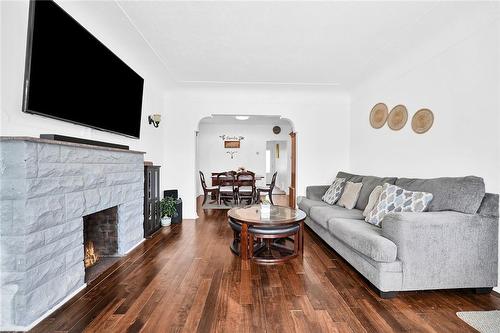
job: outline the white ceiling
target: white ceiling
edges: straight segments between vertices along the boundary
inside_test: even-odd
[[[301,84],[350,86],[366,77],[372,71],[380,69],[395,58],[411,51],[415,45],[421,44],[454,22],[470,23],[469,17],[474,17],[474,21],[491,18],[491,12],[498,12],[498,2],[446,2],[428,1],[386,2],[374,1],[364,2],[310,1],[292,2],[270,1],[227,2],[155,1],[117,1],[121,8],[166,66],[176,82]]]
[[[235,118],[235,115],[212,115],[212,116],[201,119],[199,123],[200,125],[205,124],[209,124],[222,125],[220,124],[229,125],[247,125],[251,126],[256,125],[260,125],[279,126],[287,128],[291,128],[291,124],[290,121],[280,116],[253,115],[252,115],[246,120],[239,120]]]

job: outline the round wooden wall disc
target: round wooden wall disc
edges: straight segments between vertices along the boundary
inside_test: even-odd
[[[389,127],[393,130],[398,130],[402,129],[405,125],[407,121],[408,117],[408,113],[406,107],[403,105],[398,105],[393,108],[389,114],[387,121]]]
[[[412,128],[416,133],[421,134],[425,133],[426,132],[432,127],[434,119],[433,113],[431,110],[427,109],[424,108],[419,110],[413,115],[412,120]]]
[[[370,113],[370,123],[373,128],[378,129],[382,127],[386,122],[388,114],[388,107],[383,103],[377,103],[372,109]]]

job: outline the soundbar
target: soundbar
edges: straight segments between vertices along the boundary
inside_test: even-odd
[[[98,141],[79,138],[60,135],[54,134],[40,134],[40,138],[43,139],[58,141],[68,142],[80,144],[84,144],[104,147],[120,149],[127,150],[129,150],[129,146],[116,144],[112,143]]]

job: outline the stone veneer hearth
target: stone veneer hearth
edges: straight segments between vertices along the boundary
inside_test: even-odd
[[[117,205],[117,232],[118,254],[124,255],[143,240],[143,153],[139,152],[23,137],[1,137],[0,142],[0,266],[1,329],[26,328],[36,322],[64,300],[85,286],[84,279],[85,275],[83,241],[83,217]]]

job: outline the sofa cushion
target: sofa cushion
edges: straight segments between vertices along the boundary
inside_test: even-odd
[[[428,211],[443,211],[450,210],[470,214],[475,214],[478,210],[485,194],[485,186],[482,178],[473,176],[467,176],[465,177],[446,177],[430,179],[421,179],[401,178],[396,181],[396,185],[411,191],[421,191],[428,192],[433,194],[433,199],[428,207]]]
[[[322,197],[322,200],[327,203],[331,205],[335,204],[340,197],[344,188],[346,180],[345,178],[336,178],[329,188]]]
[[[364,210],[364,209],[368,203],[369,197],[372,192],[376,186],[382,186],[386,183],[393,185],[396,182],[397,178],[393,177],[383,177],[383,178],[371,176],[363,176],[362,181],[363,185],[355,208],[359,209]]]
[[[369,197],[368,203],[363,212],[363,216],[368,216],[368,215],[375,207],[378,202],[378,200],[382,191],[383,187],[379,185],[380,186],[376,186],[372,192]]]
[[[331,206],[326,203],[320,200],[315,200],[309,199],[305,197],[301,197],[299,202],[298,203],[298,207],[308,215],[310,214],[310,209],[313,207],[320,206],[318,207]]]
[[[354,208],[359,197],[360,191],[363,184],[361,182],[359,183],[355,183],[348,181],[345,186],[342,194],[337,203],[338,206],[347,208],[348,209],[352,209]]]
[[[383,186],[384,183],[388,183],[394,185],[397,179],[396,177],[379,177],[369,176],[355,175],[341,171],[337,173],[337,177],[346,178],[347,181],[356,182],[361,182],[363,183],[358,200],[355,207],[357,209],[364,210],[368,203],[369,197],[373,190],[377,186]]]
[[[309,215],[312,219],[323,227],[328,229],[328,221],[333,218],[361,219],[363,219],[362,211],[354,209],[347,209],[342,207],[336,206],[329,206],[316,206],[311,208]]]
[[[362,182],[362,180],[363,176],[359,175],[351,174],[346,172],[340,171],[339,170],[336,177],[339,178],[344,178],[348,181],[354,182],[354,183],[358,182]]]
[[[381,235],[381,229],[367,223],[362,220],[358,220],[339,218],[334,218],[329,220],[329,229],[332,234],[343,242],[357,251],[378,262],[393,262],[396,260],[397,252],[397,246],[390,240]]]
[[[391,185],[386,183],[383,187],[377,203],[372,211],[368,215],[365,220],[370,223],[379,226],[386,215],[392,212],[422,212],[426,210],[433,197],[432,193],[424,192],[408,191],[395,185]]]

